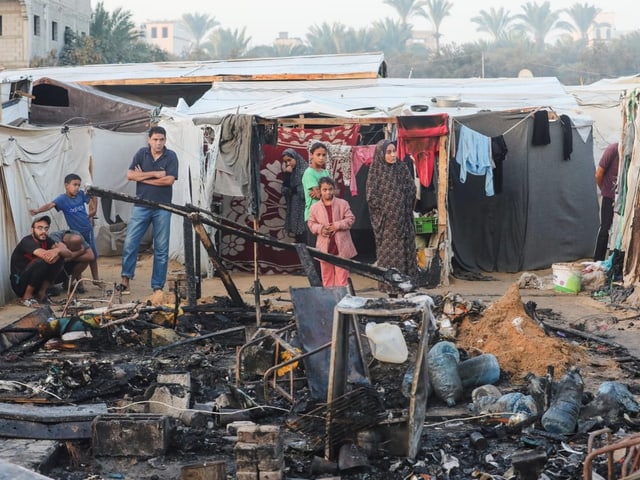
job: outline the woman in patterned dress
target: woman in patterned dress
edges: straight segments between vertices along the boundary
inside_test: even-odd
[[[287,207],[284,227],[285,231],[291,234],[295,237],[297,243],[305,243],[307,231],[306,223],[304,218],[305,204],[305,199],[304,190],[302,184],[302,177],[305,171],[308,167],[308,162],[297,152],[291,148],[287,148],[282,154],[285,176],[282,187],[282,191]]]
[[[377,143],[367,181],[366,196],[375,238],[377,262],[377,267],[394,268],[414,279],[417,273],[417,267],[413,213],[416,196],[415,184],[408,165],[404,162],[397,159],[395,144],[389,140],[382,140]],[[394,297],[402,291],[380,281],[378,288]]]

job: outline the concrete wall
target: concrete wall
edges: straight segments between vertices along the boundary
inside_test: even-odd
[[[30,66],[30,62],[36,57],[46,57],[52,50],[57,54],[64,45],[64,39],[65,29],[70,29],[78,34],[89,33],[91,10],[90,0],[8,0],[0,3],[0,14],[2,18],[2,35],[0,35],[0,66],[7,68],[17,68]]]

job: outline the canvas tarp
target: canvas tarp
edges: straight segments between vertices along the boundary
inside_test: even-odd
[[[509,150],[504,166],[503,192],[492,197],[485,196],[485,178],[469,175],[463,185],[459,179],[459,169],[454,159],[450,163],[449,213],[455,260],[469,271],[492,271],[515,272],[549,267],[555,262],[568,261],[592,256],[599,223],[591,136],[585,141],[573,132],[573,152],[569,160],[563,160],[562,131],[558,120],[549,123],[551,144],[543,146],[532,146],[533,118],[525,113],[498,112],[459,117],[457,122],[487,136],[503,135]]]
[[[35,98],[32,100],[29,119],[31,124],[44,126],[59,125],[90,125],[109,130],[125,132],[143,132],[149,129],[150,116],[155,107],[150,105],[105,93],[93,87],[70,83],[65,83],[49,78],[42,78],[35,82],[31,91]]]
[[[87,127],[57,128],[22,128],[0,127],[0,146],[2,157],[0,176],[2,199],[0,203],[0,219],[4,223],[0,239],[0,306],[14,297],[9,284],[10,256],[18,240],[29,233],[32,219],[28,211],[49,202],[64,191],[64,177],[69,173],[76,173],[83,179],[83,187],[90,184],[106,189],[131,194],[135,192],[134,185],[126,180],[126,172],[136,150],[146,145],[146,133],[119,133]],[[200,186],[204,160],[202,153],[202,131],[187,119],[165,119],[159,124],[167,129],[167,147],[176,151],[179,159],[179,178],[174,186],[173,203],[182,205],[188,202],[207,209]],[[170,257],[179,260],[183,258],[183,240],[182,217],[173,215],[170,248]],[[132,206],[115,201],[111,211],[111,220],[115,220],[116,214],[126,221]],[[46,213],[52,217],[52,229],[65,229],[66,225],[63,215],[54,209]],[[99,204],[96,228],[106,224],[103,207]],[[203,262],[206,269],[206,255],[202,255]],[[116,281],[120,279],[104,279],[108,281]]]

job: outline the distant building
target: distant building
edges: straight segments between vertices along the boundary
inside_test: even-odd
[[[600,12],[596,17],[594,25],[588,30],[588,41],[589,45],[593,45],[595,43],[601,43],[610,41],[618,36],[615,26],[616,22],[616,14],[613,12]]]
[[[435,38],[433,30],[412,30],[412,37],[408,40],[407,45],[420,45],[424,46],[427,50],[435,50],[436,46]]]
[[[91,14],[91,7],[90,0],[1,0],[0,5],[0,68],[16,68],[29,67],[34,57],[46,57],[52,50],[57,55],[64,45],[65,32],[70,31],[80,35],[89,33]]]
[[[141,32],[145,41],[150,44],[156,46],[172,55],[181,56],[188,54],[193,42],[186,26],[179,20],[174,20],[170,21],[150,21],[145,23],[140,26]]]
[[[300,38],[296,37],[289,37],[289,32],[283,31],[285,32],[279,32],[278,37],[273,41],[274,45],[283,47],[292,48],[303,44],[303,42]]]

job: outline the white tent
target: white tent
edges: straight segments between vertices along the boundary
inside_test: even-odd
[[[620,77],[613,79],[604,79],[588,85],[574,86],[567,86],[566,91],[573,95],[581,110],[593,119],[594,151],[594,160],[598,162],[604,150],[610,144],[620,140],[623,123],[623,109],[621,103],[626,94],[636,88],[640,88],[640,74]]]
[[[83,186],[90,184],[106,189],[129,194],[134,194],[134,185],[126,180],[126,171],[136,150],[146,144],[146,134],[119,133],[87,127],[59,128],[16,128],[1,126],[0,131],[0,151],[1,155],[0,178],[2,197],[0,204],[0,217],[3,227],[0,237],[0,306],[14,297],[9,284],[10,260],[11,254],[18,240],[29,233],[32,219],[28,211],[49,202],[64,191],[64,177],[70,173],[77,173],[83,180]],[[167,147],[176,151],[180,162],[179,177],[174,187],[173,202],[179,204],[191,203],[200,206],[204,204],[201,189],[194,189],[192,198],[189,178],[195,186],[200,184],[203,158],[201,145],[202,133],[189,119],[165,119],[159,124],[167,129]],[[174,216],[172,220],[172,230],[170,252],[172,258],[181,259],[183,254],[182,218]],[[47,213],[52,217],[52,229],[66,229],[66,223],[62,214],[53,210]],[[122,218],[127,220],[131,205],[116,201],[116,211]],[[97,226],[107,224],[102,217],[95,222]],[[98,217],[102,214],[99,208]]]

